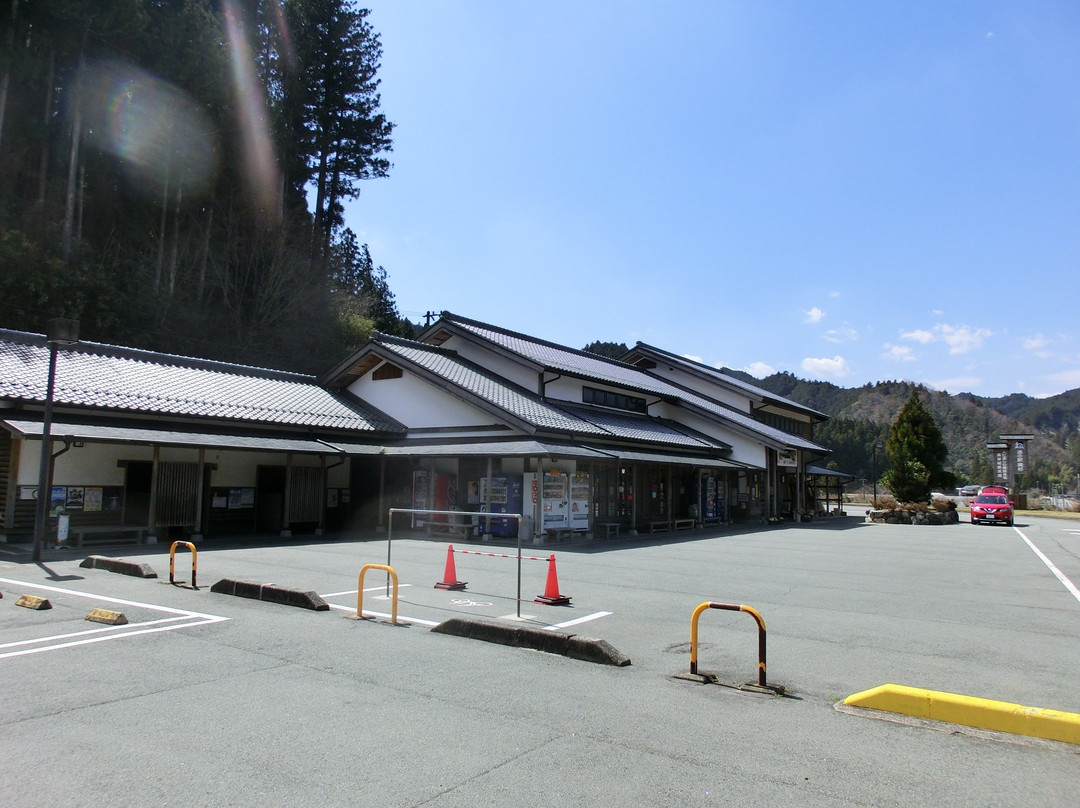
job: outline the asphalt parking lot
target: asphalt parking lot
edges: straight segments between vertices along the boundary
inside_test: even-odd
[[[1076,806],[1080,747],[851,714],[835,709],[844,696],[882,684],[895,683],[1080,713],[1080,523],[1020,518],[1016,527],[868,525],[852,517],[800,525],[524,548],[519,603],[516,559],[474,554],[515,552],[505,546],[455,542],[456,576],[469,584],[462,592],[434,588],[446,573],[447,541],[394,538],[390,560],[400,578],[398,626],[390,625],[384,573],[367,572],[363,608],[374,620],[354,620],[360,568],[387,562],[387,540],[304,540],[268,547],[200,546],[197,589],[168,585],[168,546],[108,548],[101,553],[151,565],[162,578],[142,579],[78,566],[86,554],[52,550],[39,566],[14,553],[0,553],[0,700],[0,805],[290,805],[471,806],[479,805]],[[691,612],[706,600],[751,605],[768,625],[768,681],[786,688],[787,698],[674,679],[689,666]],[[518,610],[525,625],[601,637],[633,661],[621,668],[434,633],[429,628],[453,616],[516,621]],[[747,614],[709,609],[700,619],[699,665],[733,686],[757,679],[757,627]],[[333,608],[321,612],[213,593],[209,586],[223,577],[319,593]],[[546,590],[551,552],[567,607],[533,603]],[[121,611],[129,624],[109,627],[84,619],[91,608]],[[39,612],[14,605],[21,593],[47,597],[54,608]],[[190,555],[179,552],[176,579],[190,580]]]

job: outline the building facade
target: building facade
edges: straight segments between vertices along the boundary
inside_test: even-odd
[[[58,351],[52,429],[53,479],[49,488],[51,536],[63,512],[71,530],[88,534],[120,527],[144,527],[154,537],[316,534],[329,530],[363,535],[387,529],[390,509],[448,511],[463,514],[406,514],[407,526],[477,537],[517,535],[536,543],[573,537],[683,530],[820,511],[807,468],[828,453],[812,439],[813,424],[825,416],[717,370],[641,343],[619,360],[608,359],[446,312],[415,341],[379,335],[319,378],[83,342]],[[0,331],[0,475],[0,534],[16,539],[33,531],[49,348],[41,335]],[[521,515],[518,520],[471,514],[501,512]]]

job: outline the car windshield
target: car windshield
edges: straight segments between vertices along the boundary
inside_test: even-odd
[[[1007,499],[1003,496],[984,495],[977,497],[976,502],[982,504],[1007,504]]]

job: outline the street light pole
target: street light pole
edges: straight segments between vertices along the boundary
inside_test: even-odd
[[[883,442],[879,440],[876,440],[873,446],[873,482],[874,488],[873,507],[877,507],[878,492],[877,489],[878,478],[876,461],[877,451],[883,447]]]
[[[40,562],[47,529],[48,509],[51,497],[51,478],[52,448],[51,432],[56,369],[58,350],[59,345],[71,345],[78,342],[79,321],[63,318],[53,318],[48,321],[46,340],[49,347],[49,362],[40,455],[32,561]]]

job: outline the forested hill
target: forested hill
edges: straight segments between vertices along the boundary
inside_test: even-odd
[[[855,388],[840,387],[831,383],[800,379],[789,373],[777,373],[760,380],[740,371],[726,371],[771,392],[810,407],[829,416],[830,420],[814,428],[816,440],[834,450],[831,459],[839,468],[860,477],[871,478],[873,441],[886,438],[890,424],[913,391],[920,390],[924,403],[938,425],[949,448],[948,469],[956,473],[960,481],[987,483],[993,472],[985,445],[1002,434],[1029,433],[1037,435],[1029,448],[1031,485],[1052,478],[1070,479],[1080,467],[1080,389],[1040,400],[1020,393],[1000,398],[984,398],[968,393],[952,394],[930,390],[905,381],[886,381]],[[887,461],[879,454],[878,473]]]
[[[378,73],[382,51],[379,36],[354,0],[290,0],[280,3],[135,0],[17,0],[0,9],[0,327],[41,332],[53,316],[79,319],[83,339],[310,372],[325,371],[327,361],[362,343],[372,329],[411,335],[412,325],[399,318],[384,270],[343,223],[344,202],[360,194],[361,183],[390,176],[393,124],[382,111]]]

